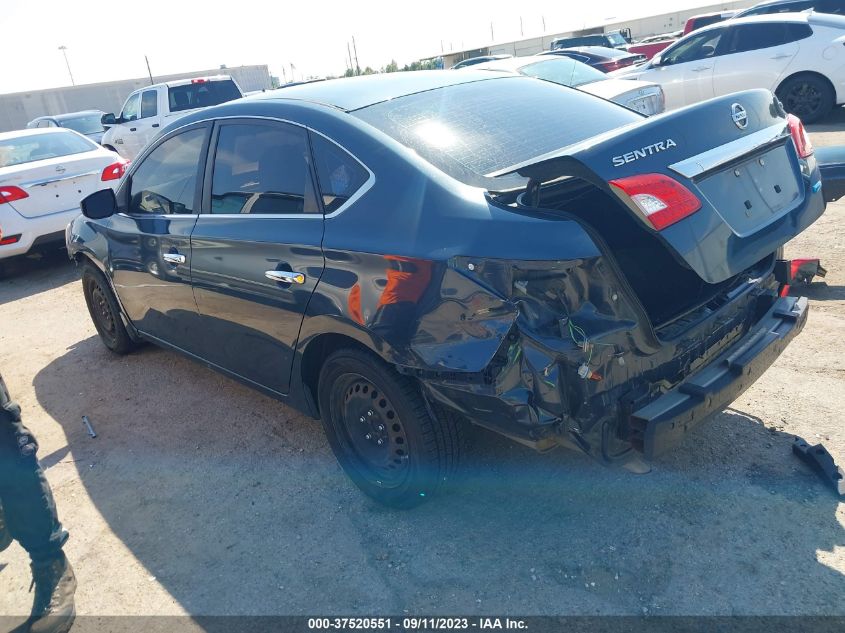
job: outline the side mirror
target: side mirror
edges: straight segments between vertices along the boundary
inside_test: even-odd
[[[653,67],[656,67],[661,65],[662,61],[662,54],[658,53],[652,57],[650,63]]]
[[[117,202],[115,192],[110,188],[97,191],[85,197],[81,202],[81,207],[83,215],[90,219],[103,219],[111,216],[117,212]]]
[[[104,127],[107,126],[116,125],[117,121],[114,113],[108,113],[101,116],[101,123]]]

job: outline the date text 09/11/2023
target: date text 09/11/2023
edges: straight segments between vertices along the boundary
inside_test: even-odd
[[[340,618],[309,618],[307,624],[309,630],[392,630],[467,630],[471,629],[486,630],[523,630],[527,628],[526,622],[520,619],[489,617],[468,618],[462,617],[405,617],[401,619],[385,617],[344,617]]]

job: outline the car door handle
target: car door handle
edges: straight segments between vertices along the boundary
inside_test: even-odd
[[[780,54],[770,58],[770,59],[775,60],[779,60],[789,58],[791,57],[791,55],[785,54]]]
[[[692,69],[693,72],[701,72],[707,70],[709,70],[713,67],[704,66],[700,66],[702,67],[697,67]]]
[[[162,255],[162,259],[167,262],[174,265],[183,264],[186,262],[186,258],[184,255],[177,253],[166,253]]]
[[[137,128],[133,127],[134,128],[130,128],[129,131],[133,132],[137,130]]]
[[[280,283],[289,284],[293,283],[298,284],[304,284],[306,278],[304,274],[296,272],[280,270],[269,270],[265,272],[265,277],[272,280]]]
[[[153,128],[158,128],[159,126],[159,124],[157,123],[155,123],[150,126]]]

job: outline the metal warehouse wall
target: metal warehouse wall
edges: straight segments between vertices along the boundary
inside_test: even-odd
[[[7,94],[0,94],[0,131],[8,131],[24,128],[29,121],[39,116],[91,109],[98,109],[107,112],[119,112],[127,96],[136,89],[150,84],[149,76],[134,79]],[[153,77],[156,83],[186,78],[220,74],[227,74],[232,76],[244,92],[271,88],[270,75],[267,65],[253,65],[221,69],[216,69]]]
[[[674,31],[681,30],[686,19],[695,15],[726,10],[734,10],[754,5],[755,0],[737,0],[672,12],[659,15],[621,20],[616,20],[591,27],[586,27],[577,31],[570,31],[507,42],[491,44],[485,47],[446,53],[442,55],[445,68],[449,68],[461,60],[478,55],[507,54],[518,56],[532,55],[549,49],[552,40],[577,34],[600,33],[630,27],[632,38],[636,39]]]

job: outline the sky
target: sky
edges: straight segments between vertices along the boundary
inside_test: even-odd
[[[491,44],[491,22],[497,42],[520,38],[520,17],[525,38],[538,35],[552,33],[619,18],[667,12],[675,9],[708,4],[707,0],[598,0],[591,2],[516,0],[393,2],[357,0],[301,0],[293,3],[249,0],[192,2],[152,0],[128,4],[104,0],[50,0],[34,4],[31,0],[2,0],[4,28],[0,43],[0,94],[70,85],[70,76],[59,46],[65,46],[74,80],[79,84],[146,76],[145,54],[155,75],[255,64],[269,64],[271,73],[290,80],[292,63],[294,78],[343,74],[346,68],[347,44],[355,36],[359,64],[377,69],[395,59],[400,66],[418,59],[468,47]]]

